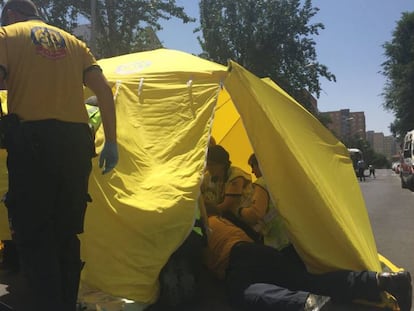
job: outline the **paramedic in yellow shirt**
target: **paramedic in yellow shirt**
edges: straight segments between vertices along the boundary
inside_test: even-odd
[[[252,172],[257,178],[255,182],[253,182],[253,193],[251,203],[251,205],[247,207],[240,207],[235,211],[240,219],[248,224],[256,231],[263,235],[264,244],[268,245],[280,250],[290,245],[287,231],[285,227],[284,221],[278,213],[269,193],[257,159],[255,154],[252,154],[248,160],[248,164],[252,167]]]
[[[207,155],[207,172],[204,177],[201,190],[206,208],[208,214],[222,214],[236,208],[243,206],[248,206],[252,191],[250,174],[235,166],[231,165],[229,153],[220,145],[213,145],[209,147]]]
[[[28,277],[30,287],[36,300],[33,310],[52,311],[75,311],[81,266],[79,233],[83,233],[83,222],[88,199],[88,180],[91,169],[91,159],[94,154],[94,144],[88,124],[88,115],[84,104],[83,85],[91,89],[97,97],[105,133],[105,143],[99,161],[104,173],[108,173],[116,166],[118,159],[115,110],[112,92],[94,57],[85,44],[70,34],[41,20],[36,6],[30,0],[8,0],[1,13],[0,44],[0,84],[4,82],[8,92],[8,116],[1,121],[7,126],[4,144],[8,153],[7,162],[9,177],[9,189],[6,202],[13,232],[13,238],[16,242],[23,269]]]

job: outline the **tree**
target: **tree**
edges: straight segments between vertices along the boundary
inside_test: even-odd
[[[160,20],[175,17],[182,20],[184,23],[193,22],[195,19],[189,16],[184,12],[184,8],[177,6],[175,0],[125,0],[121,1],[113,0],[95,0],[97,12],[96,17],[96,50],[93,51],[96,56],[101,57],[110,57],[127,53],[141,51],[158,47],[162,47],[160,42],[157,43],[155,33],[161,29]],[[43,18],[50,23],[66,30],[71,31],[78,25],[80,19],[87,21],[91,19],[91,0],[38,0],[36,3],[40,11]],[[5,0],[0,0],[0,4],[4,6]]]
[[[324,77],[330,81],[335,81],[335,76],[329,72],[327,67],[318,62],[315,47],[315,43],[311,36],[319,35],[319,29],[325,29],[322,23],[310,24],[310,20],[320,9],[312,7],[311,0],[246,0],[242,1],[224,0],[200,0],[200,30],[203,36],[198,38],[203,51],[203,56],[224,65],[230,58],[260,77],[269,77],[277,83],[300,103],[313,112],[309,93],[314,94],[319,98],[321,90],[319,77]],[[303,7],[300,2],[304,2]]]
[[[407,131],[414,129],[414,30],[414,12],[408,13],[402,13],[401,19],[397,22],[397,26],[393,33],[392,40],[384,44],[386,60],[382,65],[383,73],[387,80],[384,89],[383,95],[385,100],[383,106],[394,113],[395,119],[390,126],[392,133],[402,139]]]

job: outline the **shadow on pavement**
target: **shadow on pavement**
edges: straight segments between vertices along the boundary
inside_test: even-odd
[[[33,299],[28,289],[27,281],[21,272],[17,273],[4,270],[0,270],[0,311],[7,310],[7,306],[12,307],[14,311],[30,311],[34,309],[31,308]]]

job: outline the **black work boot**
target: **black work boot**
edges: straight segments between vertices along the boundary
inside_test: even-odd
[[[412,302],[412,293],[411,276],[409,272],[405,271],[393,273],[386,272],[377,274],[378,284],[381,290],[383,290],[394,296],[399,306],[401,311],[410,311]]]

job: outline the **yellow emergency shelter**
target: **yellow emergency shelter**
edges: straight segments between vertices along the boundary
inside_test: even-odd
[[[6,162],[7,157],[7,153],[5,149],[0,149],[0,198],[4,198],[7,192],[8,186],[8,176]],[[0,204],[0,240],[10,240],[11,236],[9,228],[8,216],[6,208],[4,204]],[[3,90],[0,90],[0,102],[3,113],[7,113],[7,91]]]
[[[263,174],[276,206],[284,219],[292,241],[310,271],[316,273],[342,269],[381,271],[382,268],[362,194],[346,147],[310,113],[279,87],[269,79],[260,79],[236,63],[230,60],[228,67],[217,64],[183,52],[165,49],[160,49],[100,60],[99,64],[113,87],[117,116],[119,165],[111,172],[103,176],[95,158],[89,186],[93,202],[88,205],[85,223],[85,232],[82,236],[82,257],[86,264],[82,274],[82,282],[117,297],[123,297],[144,303],[154,303],[158,294],[158,275],[162,267],[191,231],[195,218],[208,145],[211,136],[228,150],[233,164],[248,170],[247,159],[254,150],[260,162]],[[96,145],[98,154],[105,143],[101,126],[96,133]]]

